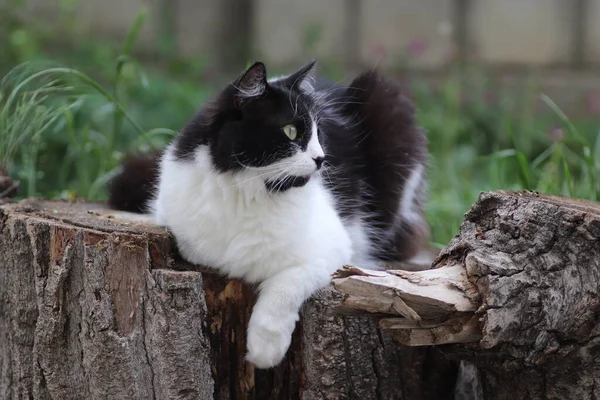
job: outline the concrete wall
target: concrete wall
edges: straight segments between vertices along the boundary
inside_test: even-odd
[[[379,0],[363,1],[361,24],[362,35],[359,43],[363,62],[370,64],[376,61],[378,56],[384,53],[386,57],[384,65],[393,63],[407,57],[411,59],[414,64],[426,67],[435,67],[446,63],[453,56],[452,25],[453,0],[409,0],[401,1]]]
[[[372,65],[385,56],[384,65],[391,66],[407,60],[415,67],[436,69],[445,66],[461,54],[472,60],[501,65],[567,66],[574,62],[574,47],[581,46],[583,62],[592,64],[600,62],[600,0],[276,0],[255,0],[250,31],[241,34],[251,36],[252,52],[256,57],[280,66],[295,63],[312,56],[341,61],[355,60],[365,65]],[[228,44],[221,41],[223,21],[228,18],[217,0],[82,0],[77,12],[81,22],[94,32],[122,38],[140,7],[146,4],[152,12],[142,34],[140,48],[152,51],[166,26],[172,26],[172,33],[179,52],[184,55],[201,55],[210,57]],[[30,0],[32,15],[46,14],[58,0]],[[320,32],[320,39],[314,49],[307,49],[305,37],[311,32]],[[577,28],[582,28],[583,37],[577,38]],[[579,16],[575,13],[576,6],[583,7]],[[171,23],[164,24],[168,13]],[[162,7],[170,7],[167,14]]]
[[[311,29],[319,32],[320,39],[316,44],[314,50],[319,57],[331,57],[339,59],[343,57],[344,39],[344,0],[304,0],[300,1],[262,0],[256,0],[256,6],[253,35],[256,49],[260,56],[272,63],[279,64],[287,64],[295,62],[300,57],[309,57],[307,46],[311,44],[306,38]]]
[[[586,27],[587,31],[586,39],[584,45],[587,58],[590,62],[596,63],[600,63],[600,0],[592,0],[589,5],[589,10],[586,14],[586,17],[584,23]]]
[[[570,55],[569,48],[571,42],[569,12],[569,0],[477,0],[473,2],[471,20],[471,35],[474,57],[490,63],[521,63],[540,64],[567,63]]]

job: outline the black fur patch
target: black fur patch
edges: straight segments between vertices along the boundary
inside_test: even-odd
[[[305,176],[295,176],[293,177],[288,177],[276,180],[277,181],[267,180],[265,184],[267,188],[270,192],[283,192],[296,187],[301,187],[307,184],[311,177]]]
[[[125,211],[141,213],[147,212],[146,208],[148,200],[152,197],[154,190],[154,186],[157,182],[158,178],[158,168],[160,156],[159,150],[148,154],[141,154],[129,155],[122,164],[123,172],[113,179],[109,185],[109,206],[114,209]]]
[[[235,81],[229,85],[211,102],[202,108],[176,139],[175,155],[182,160],[191,160],[198,146],[209,145],[214,166],[221,172],[241,169],[245,166],[254,167],[264,167],[291,156],[300,149],[305,150],[311,137],[311,119],[309,113],[314,106],[312,98],[303,94],[298,84],[309,71],[304,67],[295,74],[282,81],[267,83],[264,66],[260,63],[256,63]],[[298,133],[296,140],[290,140],[281,129],[288,124],[296,126]],[[253,93],[252,97],[246,97],[246,93]]]
[[[325,94],[322,100],[335,106],[325,108],[328,116],[320,126],[328,162],[332,168],[325,181],[335,196],[340,214],[346,217],[363,217],[369,225],[375,250],[374,256],[384,261],[402,260],[413,256],[427,238],[428,232],[424,219],[410,223],[399,218],[398,210],[406,182],[417,166],[424,168],[427,161],[427,140],[422,129],[416,126],[414,107],[398,83],[371,71],[358,76],[347,89],[321,82],[318,89]],[[422,212],[422,184],[417,191],[417,209]]]

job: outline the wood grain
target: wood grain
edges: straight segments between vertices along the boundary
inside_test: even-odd
[[[30,199],[19,202],[0,204],[0,398],[7,399],[344,399],[450,399],[456,371],[455,363],[441,360],[440,353],[425,349],[416,353],[397,344],[391,336],[382,332],[373,318],[334,315],[329,311],[340,302],[340,294],[331,289],[324,290],[305,305],[289,351],[283,363],[272,370],[257,370],[244,360],[246,327],[255,298],[254,288],[239,281],[226,279],[211,269],[186,263],[178,256],[173,239],[168,231],[142,216],[108,210],[103,203],[69,202]],[[439,379],[432,384],[429,377],[435,366],[440,366]],[[413,363],[415,359],[429,362],[427,370]]]

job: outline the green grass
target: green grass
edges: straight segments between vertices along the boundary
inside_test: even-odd
[[[506,92],[497,104],[490,104],[483,95],[476,96],[477,91],[469,87],[469,94],[476,93],[467,106],[461,99],[462,94],[457,75],[444,82],[440,91],[435,92],[417,86],[415,96],[419,111],[418,116],[420,124],[427,129],[430,142],[429,195],[427,206],[427,217],[433,233],[433,243],[441,246],[456,234],[464,215],[476,199],[480,192],[498,189],[513,190],[535,190],[540,192],[600,201],[600,124],[596,121],[572,121],[560,110],[552,100],[539,91],[535,85],[525,88],[524,93]],[[546,106],[544,112],[534,113],[532,104],[540,98]],[[554,137],[550,135],[552,131],[563,134]],[[499,93],[500,87],[491,88]]]
[[[14,178],[21,180],[19,197],[84,198],[106,200],[106,183],[119,169],[120,162],[126,152],[164,146],[214,91],[212,86],[198,82],[198,71],[190,74],[202,61],[176,62],[161,71],[152,69],[132,57],[136,36],[146,16],[142,11],[120,49],[96,42],[54,57],[66,65],[36,61],[19,65],[6,74],[0,85],[0,162]],[[417,79],[412,81],[412,91],[418,110],[418,121],[427,131],[430,143],[429,198],[426,207],[434,244],[443,245],[456,233],[465,213],[481,192],[495,189],[518,190],[525,189],[600,201],[600,134],[598,121],[570,120],[553,101],[538,90],[534,80],[519,92],[502,90],[483,70],[469,71],[469,86],[461,84],[460,74],[452,73],[436,90]],[[328,70],[336,81],[341,69],[329,64]],[[536,104],[542,100],[545,112],[536,112]],[[499,99],[492,104],[487,97],[490,92]]]

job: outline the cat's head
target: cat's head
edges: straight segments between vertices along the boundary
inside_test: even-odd
[[[215,169],[221,173],[245,171],[252,171],[261,176],[268,188],[276,191],[304,185],[321,168],[325,155],[319,140],[315,113],[317,108],[313,97],[312,74],[315,64],[314,60],[289,76],[268,80],[264,63],[257,62],[252,65],[230,84],[211,102],[203,107],[178,138],[175,146],[177,158],[192,160],[199,146],[207,146]]]

